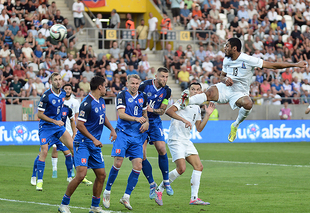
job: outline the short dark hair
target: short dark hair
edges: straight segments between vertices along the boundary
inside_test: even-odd
[[[53,81],[54,77],[59,76],[60,76],[60,74],[55,72],[53,73],[52,73],[50,77],[51,81]]]
[[[191,83],[188,87],[189,88],[193,85],[199,85],[200,87],[201,88],[202,88],[201,84],[197,82],[195,82]]]
[[[232,48],[236,46],[237,47],[237,51],[240,52],[241,50],[242,45],[240,39],[238,38],[230,38],[228,41],[230,44]]]
[[[168,69],[164,67],[161,67],[157,69],[157,72],[160,72],[169,73],[169,70]]]
[[[69,83],[65,83],[67,84],[63,85],[62,89],[63,89],[68,86],[72,87],[70,88],[73,89],[72,85]]]
[[[102,86],[105,81],[105,78],[104,78],[100,76],[96,76],[92,78],[90,82],[90,87],[91,91],[93,91],[97,89],[101,84]]]

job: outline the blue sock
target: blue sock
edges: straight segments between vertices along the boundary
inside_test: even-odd
[[[70,177],[72,177],[72,170],[73,166],[71,154],[69,154],[65,156],[66,160],[65,158],[65,164],[67,168],[68,179]]]
[[[131,195],[132,192],[136,185],[137,184],[140,173],[141,172],[133,169],[132,170],[132,171],[129,176],[128,179],[128,181],[126,189],[125,194]]]
[[[100,199],[100,197],[98,197],[92,196],[92,202],[91,206],[95,207],[99,207]]]
[[[66,195],[66,193],[63,197],[62,202],[61,204],[65,205],[69,205],[70,201],[70,199],[71,197]]]
[[[163,176],[163,180],[165,180],[169,181],[169,164],[168,160],[167,153],[164,155],[158,155],[158,161],[159,167],[161,171]]]
[[[110,191],[113,184],[118,174],[120,168],[117,168],[113,165],[110,171],[108,179],[106,186],[106,190]]]
[[[38,180],[42,180],[43,179],[43,175],[45,167],[45,161],[41,161],[39,159],[37,162],[37,168],[38,176]]]
[[[36,177],[37,175],[37,162],[39,158],[39,154],[35,159],[34,161],[33,172],[32,177]]]
[[[142,161],[142,169],[143,173],[147,179],[149,183],[150,184],[154,182],[154,179],[152,173],[152,167],[148,160],[146,159]]]

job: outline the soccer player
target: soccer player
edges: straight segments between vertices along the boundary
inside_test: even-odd
[[[310,110],[310,105],[309,105],[306,110],[305,113],[305,114],[309,114]]]
[[[147,130],[149,126],[147,114],[147,94],[137,91],[141,82],[139,75],[134,74],[128,76],[127,84],[128,90],[121,91],[117,96],[117,109],[119,116],[116,129],[117,133],[117,138],[113,145],[113,148],[111,154],[114,158],[114,163],[110,171],[106,187],[103,193],[103,204],[105,208],[110,208],[110,198],[111,188],[117,176],[125,156],[130,158],[129,159],[132,163],[132,170],[128,178],[127,186],[124,195],[120,200],[120,201],[127,209],[132,210],[129,200],[132,192],[137,183],[142,168],[143,148],[143,141],[142,134]]]
[[[99,140],[102,134],[103,126],[105,126],[111,131],[110,135],[110,139],[115,140],[117,136],[115,131],[107,118],[106,113],[105,101],[102,97],[106,92],[106,86],[107,82],[103,77],[96,76],[91,79],[90,85],[91,92],[85,97],[80,106],[77,126],[78,131],[74,141],[74,147],[75,153],[74,158],[76,169],[76,177],[69,183],[65,194],[59,207],[58,211],[62,213],[70,213],[69,206],[71,196],[85,177],[87,172],[87,168],[92,168],[96,176],[93,188],[93,193],[91,206],[89,212],[93,213],[98,212],[103,212],[102,208],[99,206],[101,193],[106,175],[104,162],[101,150],[102,144]]]
[[[48,146],[48,150],[52,147],[56,146],[56,152],[58,151],[62,151],[65,156],[65,164],[67,168],[67,172],[68,176],[67,175],[67,180],[69,183],[72,179],[72,175],[73,163],[71,154],[69,150],[59,139],[54,139],[56,140],[49,141]],[[65,124],[66,126],[66,122],[67,118],[69,118],[71,127],[73,129],[75,129],[75,124],[74,115],[72,111],[68,106],[64,105],[61,110],[61,119]],[[36,184],[37,169],[37,165],[39,157],[39,154],[34,161],[33,173],[31,179],[31,184],[35,186]],[[67,128],[65,129],[68,129],[68,125]]]
[[[183,109],[186,105],[201,104],[206,101],[216,101],[219,103],[229,103],[232,109],[240,108],[238,116],[235,122],[231,124],[231,131],[228,137],[228,141],[232,142],[235,140],[238,127],[243,120],[249,115],[253,106],[253,102],[249,96],[249,91],[252,78],[255,67],[271,69],[280,69],[292,67],[306,68],[306,61],[301,61],[297,63],[279,62],[270,62],[241,53],[241,41],[237,38],[230,38],[225,45],[224,52],[225,50],[225,57],[223,63],[223,69],[220,78],[221,82],[211,87],[204,93],[198,94],[192,97],[186,98],[186,93],[182,100],[182,107]]]
[[[39,135],[41,148],[38,161],[37,162],[37,166],[38,178],[36,186],[36,190],[41,191],[43,190],[43,176],[45,165],[45,160],[47,156],[48,150],[48,143],[51,141],[59,140],[70,150],[73,156],[73,139],[65,128],[64,123],[61,119],[61,110],[63,106],[65,97],[66,95],[65,91],[61,89],[61,82],[62,84],[61,76],[57,73],[53,73],[50,78],[52,83],[52,88],[44,92],[42,96],[38,105],[38,118],[40,119],[39,124]]]
[[[156,190],[157,185],[154,180],[152,173],[152,167],[146,157],[146,153],[147,139],[150,144],[154,144],[156,149],[158,153],[158,164],[163,176],[163,181],[168,195],[173,195],[173,191],[170,185],[169,180],[169,164],[166,149],[164,138],[162,122],[160,116],[164,114],[168,104],[168,100],[171,95],[171,90],[166,84],[168,79],[169,73],[168,69],[162,67],[158,68],[155,79],[143,81],[138,90],[148,95],[148,104],[147,108],[149,121],[149,129],[144,135],[143,157],[142,166],[142,170],[150,185],[150,192],[149,196],[151,200],[157,197]],[[159,199],[155,199],[156,202]]]
[[[199,105],[189,105],[184,109],[180,109],[181,101],[180,99],[166,111],[166,114],[172,118],[171,120],[170,129],[167,142],[170,152],[172,156],[172,160],[176,165],[176,169],[172,170],[169,174],[169,178],[170,184],[178,177],[184,173],[186,169],[186,161],[193,166],[194,169],[192,173],[191,182],[191,194],[190,205],[208,205],[211,203],[205,202],[198,198],[198,194],[203,166],[198,155],[198,153],[194,145],[190,140],[191,136],[190,131],[193,125],[196,125],[197,131],[200,132],[203,130],[208,121],[209,117],[212,113],[215,107],[214,103],[210,102],[209,107],[204,106],[206,111],[205,119],[201,119],[201,111]],[[198,83],[192,83],[189,87],[189,97],[202,92],[202,86]],[[161,194],[164,190],[164,186],[163,181],[156,190]]]

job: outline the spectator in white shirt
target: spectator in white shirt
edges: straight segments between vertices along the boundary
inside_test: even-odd
[[[148,56],[144,55],[143,54],[142,59],[139,63],[139,66],[143,66],[145,72],[148,73],[150,69],[150,65],[148,61],[147,62],[147,57]]]
[[[68,65],[70,70],[74,67],[72,66],[77,62],[73,59],[73,55],[71,54],[67,54],[70,56],[64,61],[64,65]]]
[[[68,65],[64,65],[64,68],[60,73],[62,80],[64,80],[66,82],[71,83],[73,75],[72,74],[71,70],[70,70]]]
[[[151,12],[149,14],[150,19],[148,21],[149,27],[147,39],[147,47],[146,51],[149,51],[151,37],[152,39],[152,36],[154,40],[154,36],[157,30],[158,24],[158,19],[156,17],[155,18]],[[154,51],[155,49],[155,45],[152,50]]]
[[[272,9],[267,13],[267,16],[270,22],[274,22],[272,21],[277,20],[277,15],[278,15],[274,8],[270,8]]]
[[[298,9],[302,12],[304,12],[306,10],[306,6],[303,0],[297,0],[297,3],[295,5],[296,9]]]
[[[205,57],[205,60],[202,64],[202,69],[206,72],[208,76],[213,72],[213,64],[210,60],[209,57]]]
[[[37,32],[40,33],[40,31],[45,38],[46,38],[50,36],[50,32],[49,31],[48,26],[45,22],[45,24],[43,24],[42,28]]]

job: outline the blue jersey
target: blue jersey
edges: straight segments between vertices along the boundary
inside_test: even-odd
[[[124,108],[125,108],[125,113],[131,116],[138,117],[142,117],[143,111],[144,110],[146,110],[147,104],[147,95],[141,92],[138,92],[136,96],[134,97],[130,94],[128,90],[125,91],[121,91],[117,96],[117,109]],[[140,136],[140,131],[141,123],[134,121],[129,121],[118,118],[117,124],[117,128],[121,131],[122,131],[126,134],[135,137]]]
[[[66,93],[62,88],[59,94],[54,93],[51,88],[50,90],[45,91],[41,98],[39,103],[38,106],[38,110],[40,111],[44,111],[44,115],[55,120],[61,120],[61,113],[60,113],[62,109],[66,95]],[[52,123],[45,121],[41,119],[39,123],[40,126],[49,125],[56,125]]]
[[[72,109],[70,108],[66,105],[64,105],[61,111],[61,119],[64,123],[64,127],[66,127],[66,124],[67,118],[72,119],[74,116]]]
[[[166,86],[159,89],[158,90],[154,84],[154,79],[152,80],[147,80],[141,83],[140,88],[139,86],[139,91],[144,92],[147,96],[148,100],[148,104],[151,108],[156,109],[160,108],[161,105],[164,99],[168,100],[170,98],[171,94],[171,90],[166,84]],[[159,115],[154,113],[148,112],[148,117],[150,121],[159,120],[160,120],[160,116]]]
[[[80,104],[78,120],[85,122],[84,124],[89,133],[93,135],[99,141],[103,130],[103,127],[105,119],[106,111],[105,102],[103,98],[99,98],[99,100],[97,100],[90,94],[88,94],[83,100],[81,104]],[[79,131],[78,131],[76,136],[75,139],[77,141],[87,140],[91,140],[85,136]]]

